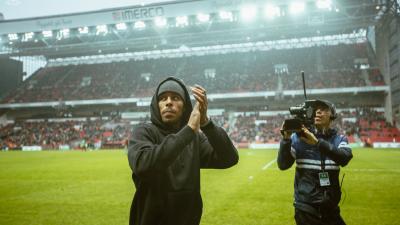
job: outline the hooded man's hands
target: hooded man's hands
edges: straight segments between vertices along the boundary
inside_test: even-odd
[[[200,103],[196,102],[194,107],[192,111],[188,122],[188,126],[192,128],[195,132],[198,132],[200,128],[200,122],[201,114],[199,110],[199,104]]]
[[[206,92],[206,90],[202,87],[198,85],[193,86],[195,87],[191,87],[191,90],[196,101],[195,105],[192,112],[188,122],[188,126],[189,126],[196,132],[198,132],[200,128],[200,125],[204,125],[207,124],[208,120],[207,111],[208,106],[208,102]]]
[[[195,99],[196,99],[197,103],[199,103],[199,109],[201,116],[200,121],[200,125],[203,126],[208,122],[207,110],[208,108],[208,103],[206,91],[204,88],[199,85],[195,85],[194,87],[191,87],[191,90]]]

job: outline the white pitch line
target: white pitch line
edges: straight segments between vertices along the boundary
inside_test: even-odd
[[[265,165],[263,166],[262,170],[265,170],[271,166],[271,165],[277,161],[277,159],[275,159],[269,162]]]

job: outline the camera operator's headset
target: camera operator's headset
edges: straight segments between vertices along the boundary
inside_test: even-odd
[[[316,100],[316,104],[319,105],[319,104],[322,105],[328,106],[331,112],[330,120],[332,121],[336,119],[338,115],[337,114],[335,105],[329,101],[325,100]]]

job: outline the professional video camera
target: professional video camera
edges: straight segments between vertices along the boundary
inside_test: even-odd
[[[281,132],[285,131],[294,132],[301,132],[302,127],[303,125],[312,132],[315,130],[314,123],[315,112],[316,106],[321,104],[326,105],[332,110],[332,113],[335,113],[333,107],[329,102],[321,100],[307,100],[306,90],[305,83],[304,75],[304,71],[301,72],[303,83],[303,88],[304,92],[305,102],[300,105],[291,107],[289,109],[290,114],[295,117],[290,119],[285,119]]]
[[[310,130],[313,130],[315,113],[315,107],[318,101],[319,100],[306,100],[305,102],[300,105],[291,107],[289,109],[290,114],[294,116],[294,118],[288,119],[286,119],[284,123],[283,130],[286,131],[296,132],[300,131],[303,125]]]

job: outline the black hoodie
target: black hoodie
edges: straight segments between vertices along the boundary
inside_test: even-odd
[[[206,126],[201,128],[202,132],[196,133],[187,125],[192,109],[189,93],[181,80],[170,77],[160,83],[152,99],[150,108],[151,112],[151,124],[141,124],[134,128],[132,137],[129,143],[128,158],[129,164],[132,170],[132,178],[136,188],[130,212],[130,225],[199,225],[202,213],[202,201],[200,193],[200,168],[228,168],[238,163],[238,153],[225,131],[222,128],[215,126],[211,120]],[[184,112],[182,116],[182,127],[178,130],[174,130],[165,125],[162,121],[158,105],[157,93],[161,84],[168,80],[173,80],[180,84],[185,91]]]

